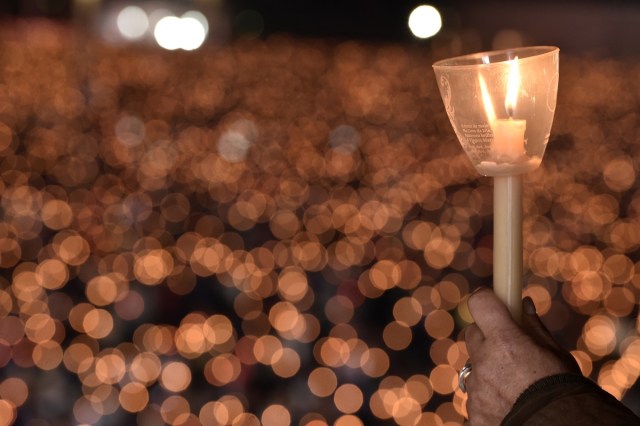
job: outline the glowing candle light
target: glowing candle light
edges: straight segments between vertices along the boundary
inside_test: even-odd
[[[493,140],[491,149],[497,163],[512,162],[523,160],[525,155],[525,140],[524,135],[526,128],[526,120],[514,119],[517,102],[518,92],[520,85],[520,75],[517,56],[515,59],[508,61],[510,68],[507,81],[507,89],[505,99],[505,108],[508,118],[504,119],[497,119],[485,81],[481,74],[479,74],[479,82],[482,98],[488,121],[493,133]]]
[[[520,76],[517,56],[514,60],[509,61],[510,69],[508,77],[506,97],[505,98],[505,108],[507,112],[508,118],[495,120],[492,124],[492,128],[494,136],[493,149],[497,162],[512,161],[516,161],[520,159],[525,155],[524,136],[526,128],[526,121],[513,118],[517,102],[518,92],[520,85]]]

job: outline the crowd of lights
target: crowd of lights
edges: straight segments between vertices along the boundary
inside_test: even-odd
[[[292,40],[283,36],[238,41],[228,46],[206,47],[203,56],[172,53],[137,45],[115,47],[93,39],[79,40],[57,27],[30,24],[29,30],[3,28],[0,94],[0,425],[46,426],[62,424],[102,425],[255,426],[461,425],[465,420],[465,395],[457,389],[457,373],[468,358],[459,332],[471,320],[463,302],[470,291],[491,281],[492,190],[490,179],[477,177],[452,132],[431,74],[431,62],[452,52],[436,44],[431,55],[405,46]],[[541,168],[527,176],[525,199],[525,293],[533,298],[545,322],[577,359],[583,371],[619,399],[637,392],[640,357],[638,302],[640,291],[640,190],[636,181],[640,148],[635,142],[640,128],[638,63],[564,56],[553,139]]]

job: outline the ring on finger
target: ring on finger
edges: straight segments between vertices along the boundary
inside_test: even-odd
[[[470,374],[472,370],[472,366],[470,362],[468,360],[460,371],[458,375],[459,381],[458,379],[458,384],[461,391],[465,393],[467,392],[466,381],[467,378]]]

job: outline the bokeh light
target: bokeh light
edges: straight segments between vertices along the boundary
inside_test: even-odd
[[[149,20],[146,12],[141,8],[137,6],[127,6],[118,13],[117,20],[117,26],[121,34],[126,38],[132,40],[138,39],[144,36],[149,26]]]
[[[207,33],[207,26],[201,22],[203,17],[201,14],[196,17],[189,15],[181,17],[171,16],[165,16],[158,21],[154,28],[154,37],[159,46],[168,50],[174,50],[181,49],[189,51],[197,49],[204,43]]]
[[[442,19],[438,10],[434,7],[430,5],[420,5],[411,12],[408,19],[408,25],[413,35],[418,38],[425,39],[433,36],[439,32],[442,26]]]

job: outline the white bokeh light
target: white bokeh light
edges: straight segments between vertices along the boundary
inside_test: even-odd
[[[408,25],[413,35],[419,38],[427,38],[431,37],[439,32],[442,26],[441,15],[435,7],[428,5],[421,5],[414,9],[409,16]]]
[[[182,15],[183,20],[185,18],[192,18],[197,20],[202,26],[205,32],[205,36],[209,31],[209,25],[208,21],[206,17],[202,12],[195,10],[191,10],[186,12]]]
[[[251,142],[240,132],[231,130],[222,134],[218,142],[218,152],[226,161],[235,163],[244,160],[251,145]]]
[[[187,17],[180,18],[181,32],[181,48],[185,50],[194,50],[201,46],[206,37],[206,31],[200,21],[195,18]]]
[[[137,6],[127,6],[121,10],[117,17],[117,27],[121,34],[126,38],[132,40],[140,38],[144,36],[149,26],[149,20],[145,11]]]
[[[201,46],[206,37],[206,30],[202,23],[197,19],[193,17],[185,17],[179,18],[175,16],[166,16],[159,20],[154,29],[154,36],[158,44],[163,48],[169,50],[183,49],[184,50],[194,50]]]
[[[163,48],[169,50],[175,50],[181,47],[180,44],[181,41],[179,36],[181,28],[181,19],[175,16],[166,16],[159,20],[154,29],[154,36],[158,44]]]
[[[242,119],[233,123],[229,129],[222,134],[218,141],[217,148],[218,152],[225,160],[233,163],[245,160],[250,149],[257,139],[258,135],[258,130],[255,124],[251,120]]]

